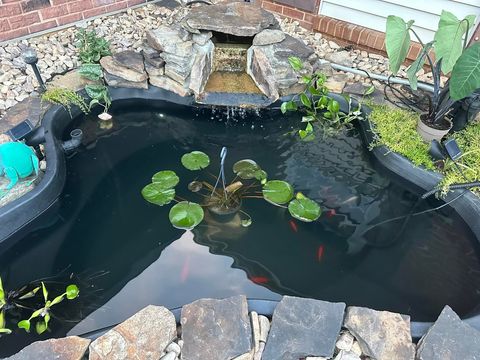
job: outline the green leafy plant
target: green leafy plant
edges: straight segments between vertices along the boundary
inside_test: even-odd
[[[81,76],[96,82],[95,84],[89,84],[85,86],[85,90],[90,98],[89,107],[88,105],[89,111],[95,105],[101,105],[104,109],[104,113],[107,113],[109,108],[111,105],[111,98],[109,94],[108,89],[104,81],[102,68],[99,63],[101,58],[111,54],[109,49],[110,43],[104,39],[97,36],[97,34],[93,31],[88,32],[84,29],[80,29],[77,34],[77,47],[79,51],[79,57],[82,64],[79,68],[78,71]]]
[[[79,51],[79,58],[82,64],[91,64],[98,63],[103,56],[111,55],[110,49],[110,43],[106,40],[98,36],[95,31],[88,31],[85,29],[79,29],[75,36],[77,41],[76,45]]]
[[[69,113],[72,117],[71,110],[71,106],[76,106],[85,114],[89,112],[89,107],[86,103],[84,98],[71,89],[61,88],[51,88],[44,92],[41,97],[42,101],[44,101],[63,106]]]
[[[48,299],[49,294],[44,281],[39,284],[31,284],[27,286],[23,286],[20,290],[14,290],[6,292],[3,287],[2,280],[0,277],[0,334],[9,334],[13,331],[6,327],[6,315],[8,311],[20,310],[24,311],[33,310],[30,316],[26,319],[22,320],[17,323],[17,327],[30,332],[32,322],[35,318],[35,328],[37,333],[41,334],[47,330],[51,317],[51,311],[52,307],[60,303],[66,298],[70,300],[76,299],[79,294],[79,290],[77,286],[73,284],[67,286],[64,293],[56,297],[52,300]],[[28,302],[37,303],[37,293],[40,293],[40,289],[43,296],[43,306],[37,309],[30,307]]]
[[[440,128],[446,128],[445,116],[450,112],[456,101],[460,100],[472,94],[480,85],[480,44],[475,44],[467,48],[468,31],[474,25],[475,15],[470,15],[461,20],[448,11],[442,11],[433,42],[424,43],[413,28],[414,20],[406,22],[401,18],[393,15],[388,16],[386,28],[386,48],[390,63],[390,69],[395,74],[399,71],[400,65],[405,61],[410,45],[411,33],[421,45],[422,49],[415,61],[411,64],[407,71],[407,75],[412,89],[416,90],[418,81],[417,74],[423,67],[427,61],[430,66],[433,76],[433,84],[434,90],[429,100],[429,109],[426,115],[422,119],[425,123],[433,127]],[[451,72],[451,76],[447,85],[442,89],[440,85],[441,72],[447,74]]]
[[[300,103],[306,115],[302,117],[302,123],[306,124],[304,129],[298,130],[298,134],[302,140],[307,141],[313,140],[315,137],[314,127],[318,127],[322,129],[322,134],[325,136],[333,135],[339,131],[350,126],[352,121],[361,117],[361,107],[360,103],[354,110],[352,107],[352,101],[349,96],[344,96],[349,108],[348,114],[341,111],[339,102],[329,95],[329,91],[325,84],[327,79],[324,74],[317,72],[312,75],[300,75],[300,82],[305,84],[305,90],[288,101],[282,103],[281,108],[282,113],[299,110],[298,102]],[[305,66],[300,59],[296,57],[290,57],[289,60],[291,66],[297,73],[301,73]]]
[[[192,230],[204,220],[205,210],[220,216],[241,213],[244,217],[241,222],[244,227],[250,226],[252,219],[247,213],[241,210],[242,200],[252,198],[263,199],[276,206],[287,208],[292,217],[305,222],[311,222],[317,220],[321,214],[320,205],[300,193],[295,194],[293,187],[287,182],[279,180],[268,180],[266,172],[254,161],[250,159],[241,160],[235,163],[233,167],[234,178],[228,186],[225,182],[223,163],[225,158],[222,158],[220,175],[216,178],[213,174],[209,175],[217,179],[215,185],[203,180],[195,180],[189,183],[188,189],[202,200],[198,202],[188,201],[177,196],[175,188],[180,180],[174,171],[168,170],[160,171],[153,175],[151,183],[145,186],[141,193],[145,200],[153,204],[161,206],[168,205],[173,201],[177,203],[170,209],[169,219],[173,226],[180,229]],[[184,167],[192,171],[200,171],[206,169],[210,163],[210,159],[208,155],[198,150],[182,155],[181,162]]]

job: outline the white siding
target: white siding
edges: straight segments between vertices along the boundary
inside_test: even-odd
[[[477,16],[477,25],[480,17],[480,0],[322,0],[320,10],[320,14],[384,32],[386,23],[386,17],[389,15],[396,15],[401,17],[406,20],[415,20],[414,28],[423,41],[427,42],[433,39],[434,33],[437,28],[440,14],[443,9],[452,12],[459,18],[463,18],[467,15],[473,14]],[[470,31],[470,36],[474,32]]]

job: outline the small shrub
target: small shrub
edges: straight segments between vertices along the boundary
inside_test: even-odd
[[[78,106],[83,113],[87,114],[89,111],[89,107],[82,96],[78,94],[74,91],[70,89],[62,88],[51,88],[42,94],[42,101],[48,102],[63,106],[67,110],[71,117],[71,106]]]

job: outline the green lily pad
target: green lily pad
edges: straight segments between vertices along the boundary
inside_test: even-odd
[[[233,168],[233,172],[238,176],[243,179],[253,179],[258,177],[256,176],[261,176],[263,169],[262,171],[260,167],[255,161],[249,159],[245,159],[239,161],[234,164]],[[264,171],[265,175],[266,177],[266,174]]]
[[[179,178],[174,171],[166,170],[164,171],[160,171],[153,175],[152,179],[152,183],[157,184],[165,189],[170,189],[176,186],[179,182]]]
[[[314,201],[303,196],[299,197],[297,195],[297,198],[291,201],[288,206],[288,210],[293,217],[304,222],[311,222],[316,220],[320,217],[321,213],[321,209],[319,205]]]
[[[170,221],[174,227],[179,229],[190,230],[197,226],[204,218],[204,212],[202,208],[199,204],[186,201],[184,201],[177,204],[172,207],[169,213],[169,217]]]
[[[288,202],[293,198],[294,194],[294,190],[292,186],[288,183],[284,181],[278,180],[273,180],[266,182],[262,190],[264,199],[275,204],[284,204]]]
[[[22,320],[17,323],[18,328],[22,328],[23,329],[27,332],[31,331],[30,330],[31,323],[30,322],[27,318],[26,320]]]
[[[194,151],[183,155],[181,159],[183,166],[189,170],[200,170],[205,168],[209,165],[210,161],[209,156],[206,154],[200,151]]]
[[[141,192],[145,200],[153,204],[161,206],[168,204],[174,199],[175,195],[175,189],[165,189],[161,184],[155,183],[151,183],[144,187]]]
[[[67,299],[71,300],[77,298],[79,294],[79,290],[77,286],[73,284],[72,284],[68,286],[67,285],[66,292]]]

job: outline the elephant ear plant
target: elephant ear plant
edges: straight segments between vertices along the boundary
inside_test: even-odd
[[[423,123],[434,129],[446,131],[442,134],[438,134],[440,138],[446,134],[451,127],[451,123],[446,118],[458,101],[471,95],[476,89],[480,88],[480,42],[467,47],[468,32],[475,22],[475,15],[470,15],[460,20],[453,14],[447,11],[442,11],[433,42],[424,43],[413,28],[414,20],[406,22],[401,18],[393,15],[388,16],[386,28],[386,48],[389,59],[391,71],[395,74],[399,71],[401,65],[406,59],[410,46],[410,34],[414,35],[415,39],[421,44],[422,49],[416,59],[407,70],[407,74],[412,90],[417,90],[417,74],[427,62],[431,69],[433,76],[433,92],[429,98],[429,108],[427,113],[420,116]],[[450,73],[450,79],[442,90],[440,83],[440,76],[442,72],[446,74]],[[427,136],[424,140],[432,140]]]
[[[322,72],[316,72],[311,75],[304,75],[304,65],[300,59],[296,57],[290,57],[289,62],[294,71],[298,74],[300,83],[305,84],[305,90],[288,101],[282,103],[281,108],[282,113],[299,110],[299,103],[302,107],[305,114],[302,118],[302,123],[305,123],[305,129],[298,130],[298,134],[302,140],[307,141],[313,140],[315,137],[314,127],[321,128],[323,136],[330,136],[336,134],[342,129],[350,127],[353,120],[361,118],[361,105],[353,106],[351,98],[347,95],[343,95],[348,105],[348,113],[341,112],[339,102],[329,95],[329,90],[325,84],[327,78]]]
[[[49,294],[46,286],[44,282],[40,282],[40,284],[24,286],[19,290],[14,290],[6,292],[3,287],[2,280],[0,277],[0,335],[13,333],[11,329],[6,327],[6,313],[15,313],[19,311],[32,311],[29,317],[18,322],[17,327],[30,333],[31,323],[35,320],[35,329],[37,334],[41,334],[48,330],[49,324],[52,317],[52,308],[56,305],[60,303],[65,299],[72,300],[77,298],[79,294],[79,288],[74,284],[68,285],[63,293],[49,300]],[[38,305],[39,293],[42,297],[41,306]]]
[[[215,215],[223,216],[238,213],[243,213],[242,226],[246,227],[251,225],[252,221],[251,217],[241,209],[243,199],[256,198],[265,200],[273,205],[288,209],[289,213],[296,219],[306,222],[311,222],[317,220],[321,214],[320,206],[314,201],[299,193],[295,194],[293,188],[289,183],[279,180],[267,180],[267,174],[255,161],[248,159],[241,160],[235,163],[233,167],[234,179],[227,185],[225,178],[224,163],[227,151],[223,147],[221,157],[221,168],[219,176],[209,175],[217,180],[214,185],[204,180],[195,180],[189,183],[188,189],[201,199],[197,202],[187,201],[177,196],[175,189],[180,179],[173,170],[163,170],[153,175],[152,182],[143,188],[142,193],[143,198],[154,205],[165,206],[175,200],[176,204],[170,209],[169,220],[175,228],[189,230],[193,229],[204,220],[204,209]],[[192,171],[202,171],[210,165],[210,159],[208,155],[198,150],[182,155],[181,162],[184,167]]]

